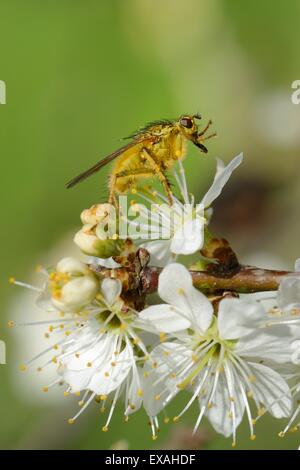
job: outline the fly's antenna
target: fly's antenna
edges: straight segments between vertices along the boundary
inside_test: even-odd
[[[200,120],[202,119],[202,117],[200,113],[197,113],[193,115],[193,118]]]

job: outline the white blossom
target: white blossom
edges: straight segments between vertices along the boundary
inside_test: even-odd
[[[276,418],[288,417],[291,412],[292,401],[288,385],[278,372],[266,364],[270,361],[281,363],[286,362],[288,357],[287,345],[290,339],[288,328],[259,328],[267,315],[259,302],[236,299],[225,299],[220,302],[217,317],[215,316],[211,302],[201,293],[193,287],[191,275],[182,265],[174,263],[165,268],[159,278],[159,295],[167,303],[146,308],[140,316],[146,327],[154,322],[158,330],[171,336],[168,340],[154,349],[151,355],[151,360],[144,365],[148,383],[144,399],[144,405],[149,415],[154,419],[157,415],[181,389],[189,388],[192,392],[192,396],[186,406],[175,419],[179,419],[195,400],[198,399],[200,411],[195,426],[195,431],[199,426],[202,419],[205,414],[216,430],[226,436],[232,435],[234,446],[236,441],[236,430],[245,412],[248,419],[251,439],[255,439],[250,403],[250,398],[254,400],[259,414],[263,414],[267,410]]]
[[[47,309],[52,318],[44,321],[21,323],[22,326],[32,327],[36,325],[43,325],[48,326],[47,336],[55,339],[54,343],[21,366],[21,370],[26,370],[28,366],[45,356],[45,363],[39,363],[37,370],[41,372],[47,367],[54,364],[57,368],[55,380],[43,388],[44,392],[57,385],[64,386],[64,395],[84,393],[79,403],[81,407],[79,412],[68,421],[71,425],[94,399],[101,401],[103,411],[106,404],[112,400],[106,423],[103,427],[103,431],[107,430],[110,422],[118,399],[123,396],[125,400],[125,413],[126,417],[141,407],[143,394],[143,378],[141,370],[141,366],[148,357],[148,351],[143,342],[142,333],[135,328],[136,312],[125,304],[121,297],[122,283],[118,280],[106,278],[102,281],[101,287],[97,279],[97,289],[89,299],[85,295],[86,302],[79,301],[82,307],[78,309],[78,296],[75,288],[72,294],[72,310],[60,311],[61,304],[54,303],[51,294],[51,289],[59,289],[63,292],[67,284],[74,282],[69,276],[89,277],[87,265],[70,258],[65,258],[57,264],[56,269],[50,273],[50,282],[60,283],[51,287],[49,296],[49,287],[43,290],[15,281],[15,283],[29,288],[39,292],[38,305],[44,308],[50,303],[53,307]],[[67,296],[63,293],[59,296],[61,301]],[[73,309],[76,302],[76,311]]]
[[[241,164],[243,157],[243,153],[235,157],[226,167],[221,159],[217,159],[217,168],[213,183],[210,188],[199,203],[195,204],[194,197],[188,193],[187,185],[184,170],[180,161],[179,163],[180,173],[174,172],[180,195],[179,199],[173,196],[173,205],[169,208],[166,197],[159,193],[155,192],[155,197],[158,202],[154,207],[155,211],[150,211],[146,206],[134,205],[131,210],[140,210],[139,222],[131,222],[131,225],[138,225],[142,239],[151,233],[153,239],[157,233],[157,240],[146,242],[142,246],[148,250],[151,256],[151,265],[164,266],[176,258],[177,255],[187,255],[195,253],[203,248],[204,240],[204,230],[209,220],[211,214],[209,209],[214,200],[219,196],[234,170]],[[152,203],[153,201],[141,193],[141,197]],[[159,239],[163,236],[166,239]]]

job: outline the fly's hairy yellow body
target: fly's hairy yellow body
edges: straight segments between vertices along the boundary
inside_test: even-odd
[[[183,158],[185,154],[186,142],[189,140],[203,152],[207,154],[207,148],[201,143],[216,134],[205,136],[206,132],[212,123],[209,121],[206,127],[199,133],[196,119],[201,119],[201,115],[195,115],[185,115],[174,121],[156,121],[147,125],[129,137],[131,141],[90,168],[67,183],[67,187],[71,187],[94,173],[111,161],[116,160],[110,175],[109,182],[109,203],[117,203],[116,195],[123,194],[136,187],[140,181],[157,177],[160,181],[166,193],[168,200],[171,206],[173,200],[171,188],[166,173],[173,166],[175,162]]]

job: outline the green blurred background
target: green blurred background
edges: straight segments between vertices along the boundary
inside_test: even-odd
[[[205,157],[194,149],[190,149],[186,164],[190,190],[199,198],[208,186],[215,168],[214,157],[219,156],[227,162],[240,151],[244,151],[245,161],[216,205],[213,223],[216,233],[229,238],[243,261],[265,266],[290,267],[300,254],[298,243],[300,233],[299,198],[300,107],[291,103],[291,83],[300,77],[300,47],[299,36],[300,4],[299,0],[252,0],[248,2],[240,0],[42,0],[0,0],[0,77],[7,85],[7,105],[0,105],[1,199],[2,203],[1,256],[1,312],[0,337],[7,342],[7,365],[0,366],[0,448],[67,449],[106,449],[112,447],[139,449],[155,447],[229,449],[232,442],[216,435],[206,422],[199,435],[191,440],[189,427],[195,420],[196,409],[192,410],[181,425],[163,425],[159,439],[153,444],[144,413],[133,416],[127,424],[122,421],[121,408],[115,416],[109,433],[102,433],[103,418],[94,406],[73,427],[64,424],[77,407],[76,400],[64,398],[61,394],[42,394],[40,381],[35,374],[18,372],[18,364],[40,348],[37,330],[30,328],[13,331],[6,328],[7,318],[28,319],[35,315],[34,295],[8,285],[7,278],[12,275],[24,280],[38,279],[32,273],[36,264],[54,263],[61,256],[78,253],[72,245],[72,235],[80,224],[79,215],[81,210],[104,198],[107,170],[71,191],[64,189],[65,181],[119,146],[119,140],[146,121],[163,118],[174,118],[183,113],[201,112],[205,119],[212,118],[219,137],[209,142],[209,156]],[[246,423],[240,427],[238,449],[296,449],[300,435],[291,435],[282,440],[276,436],[283,423],[267,419],[258,423],[256,442],[249,442]]]

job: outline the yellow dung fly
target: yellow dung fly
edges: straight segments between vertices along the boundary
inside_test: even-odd
[[[112,204],[117,204],[116,195],[123,194],[134,188],[141,180],[156,177],[159,179],[166,193],[170,206],[172,203],[172,191],[170,183],[167,176],[167,171],[170,170],[176,161],[183,159],[185,152],[186,142],[190,141],[201,150],[201,152],[207,153],[207,149],[202,143],[217,134],[205,135],[212,122],[210,120],[203,130],[199,130],[196,120],[201,120],[199,113],[194,115],[184,115],[175,121],[165,120],[154,121],[141,128],[128,137],[129,142],[111,154],[102,159],[93,166],[68,182],[66,186],[70,188],[91,175],[97,172],[108,163],[116,159],[115,163],[110,175],[108,187],[109,191],[109,197],[108,202]]]

